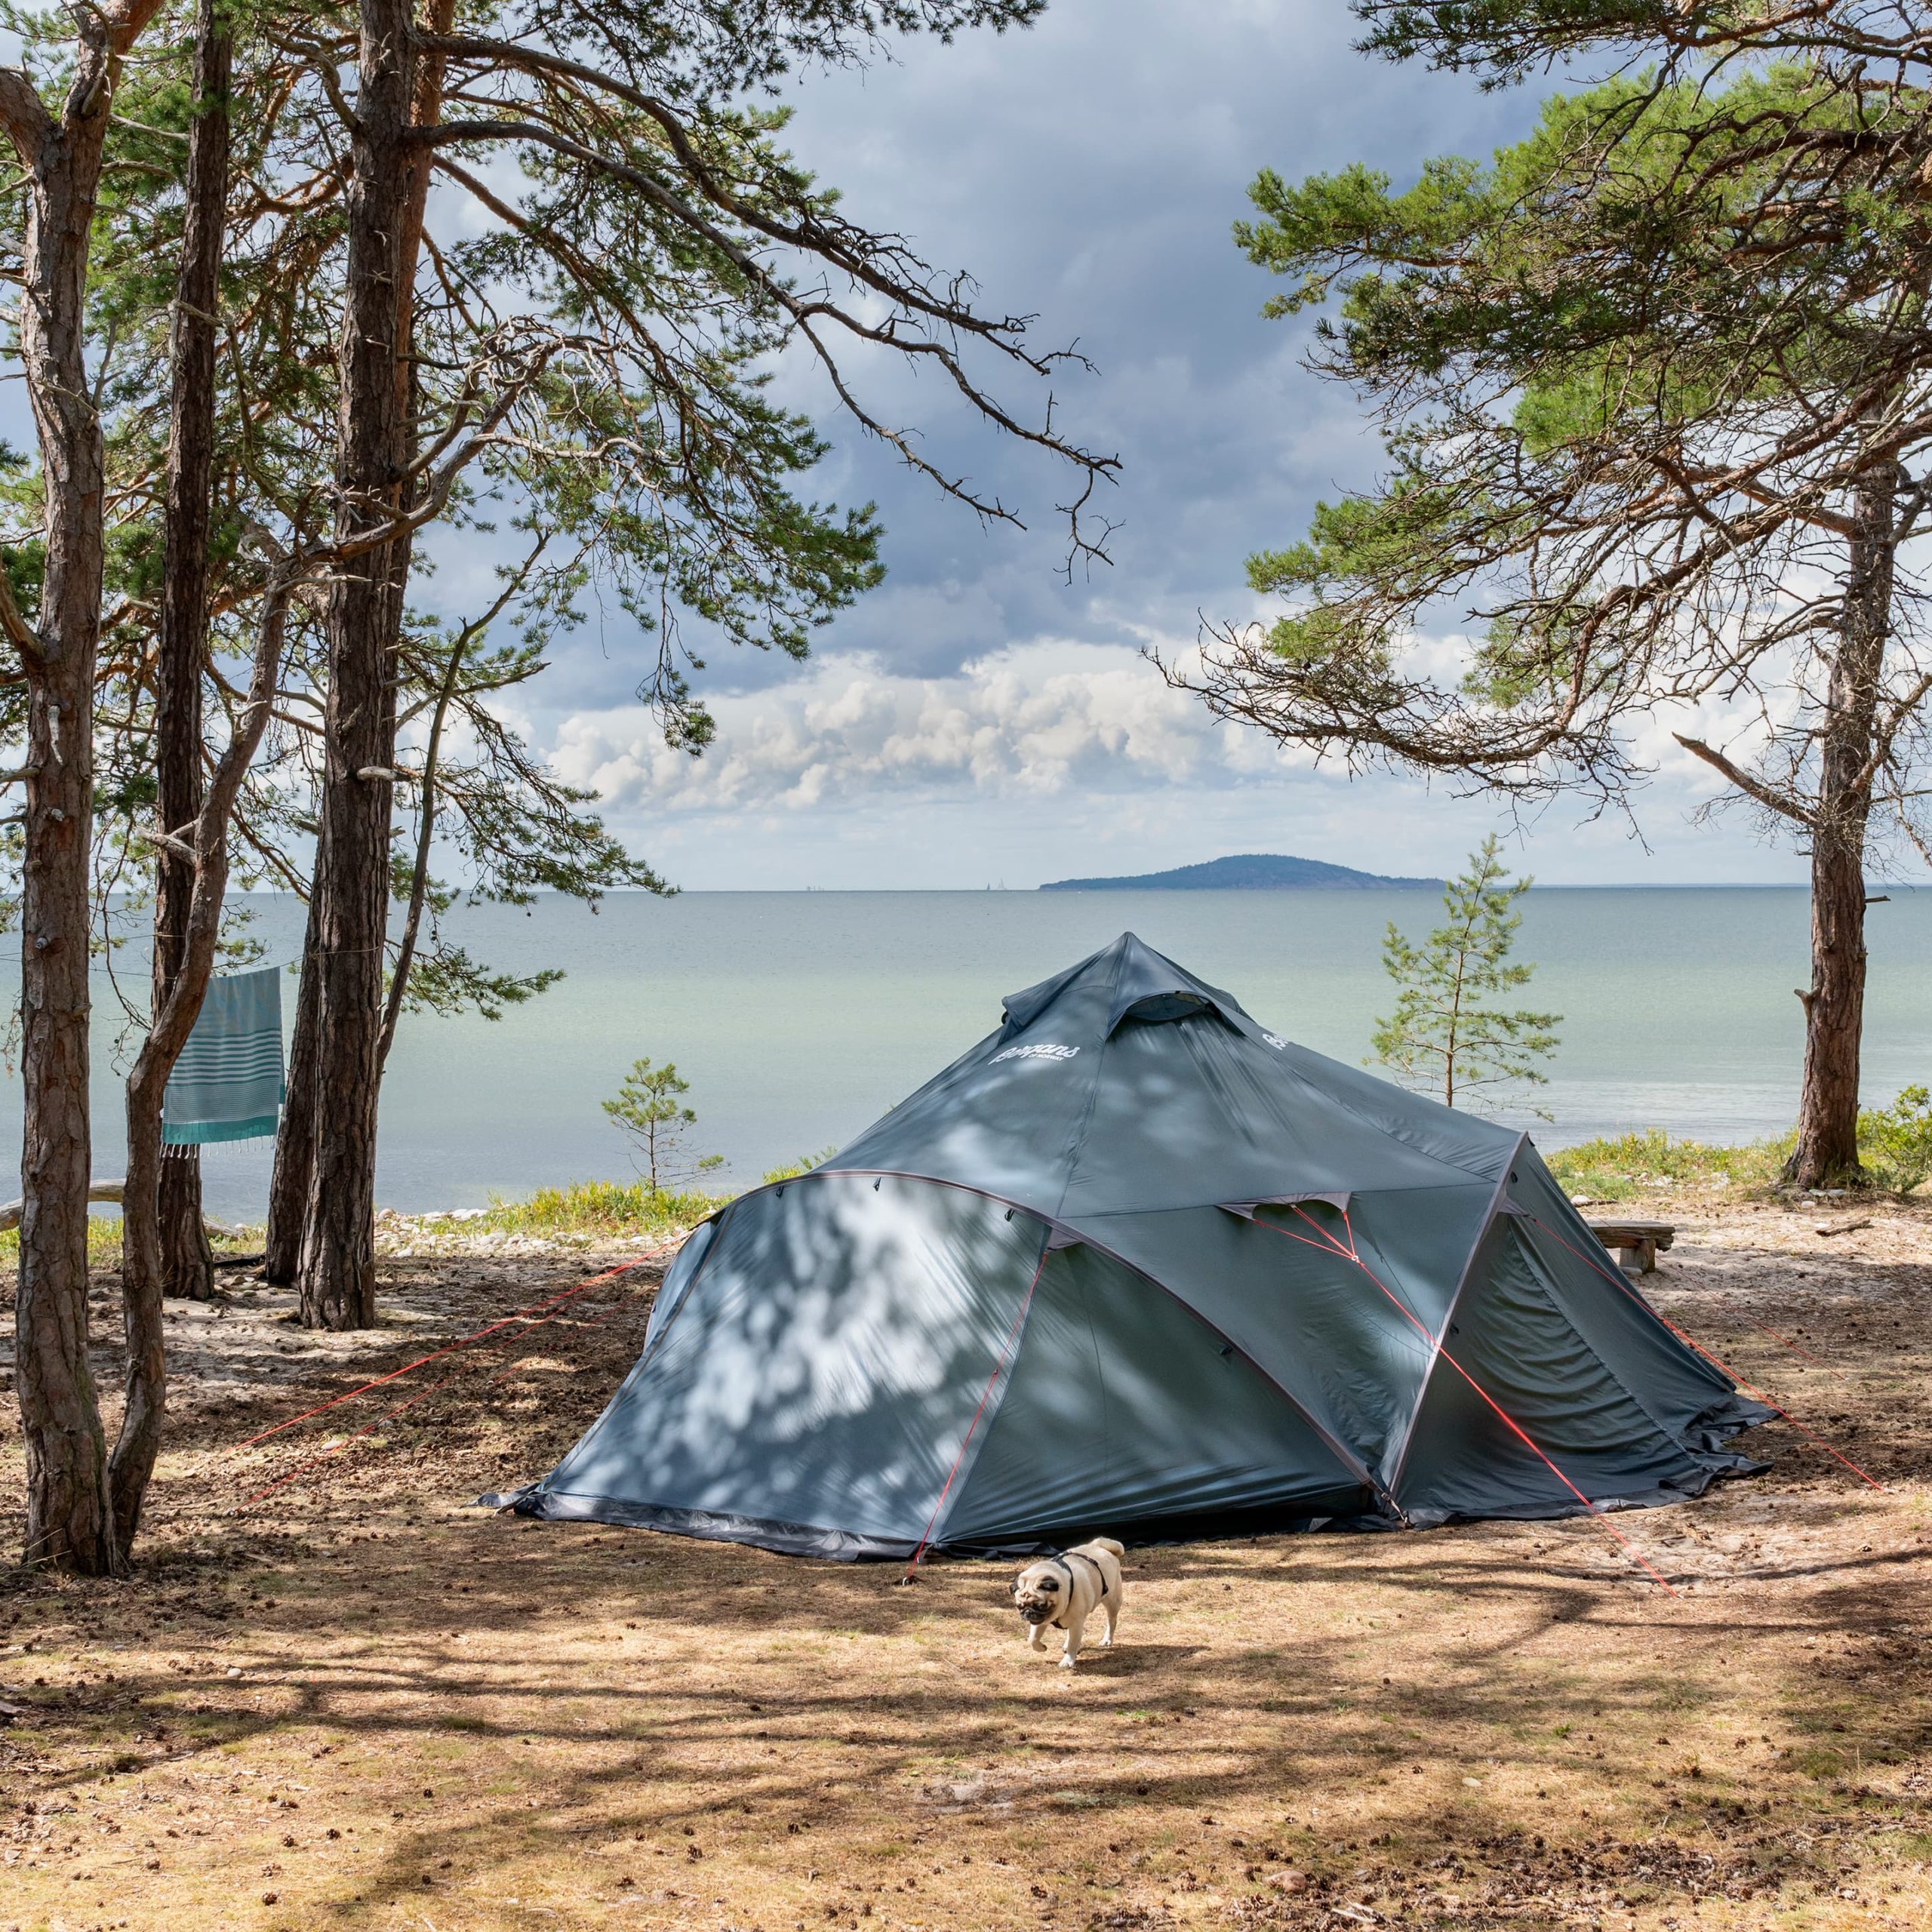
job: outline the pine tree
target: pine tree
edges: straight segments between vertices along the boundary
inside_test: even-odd
[[[1511,962],[1509,958],[1521,918],[1513,906],[1533,882],[1528,876],[1512,881],[1499,857],[1499,840],[1492,834],[1444,892],[1448,919],[1420,948],[1411,944],[1391,921],[1383,949],[1385,969],[1400,989],[1393,1017],[1378,1022],[1372,1039],[1377,1057],[1413,1088],[1437,1091],[1451,1108],[1484,1090],[1518,1083],[1546,1084],[1547,1077],[1536,1063],[1557,1046],[1560,1014],[1501,1009],[1491,1001],[1530,981],[1534,965]]]
[[[697,1121],[695,1111],[681,1102],[690,1088],[669,1061],[655,1069],[648,1057],[636,1060],[615,1097],[602,1102],[603,1109],[631,1140],[640,1173],[645,1175],[654,1194],[689,1182],[722,1164],[722,1155],[691,1156],[686,1150],[687,1132]]]
[[[1275,622],[1227,626],[1179,679],[1280,743],[1533,799],[1574,790],[1594,807],[1630,805],[1665,735],[1724,783],[1706,808],[1740,807],[1809,859],[1814,927],[1792,1184],[1855,1183],[1869,863],[1883,840],[1932,856],[1925,758],[1932,743],[1932,650],[1923,558],[1932,451],[1932,334],[1926,330],[1932,44],[1912,28],[1875,32],[1869,10],[1832,0],[1798,11],[1504,0],[1471,8],[1423,0],[1356,0],[1371,50],[1507,84],[1554,69],[1574,90],[1550,100],[1524,138],[1489,158],[1439,157],[1405,187],[1366,164],[1295,183],[1263,172],[1238,244],[1286,282],[1269,313],[1325,309],[1310,334],[1310,365],[1362,398],[1389,452],[1377,484],[1318,508],[1306,540],[1251,558],[1250,585],[1288,600]]]
[[[1090,500],[1116,463],[1063,439],[1047,395],[1029,423],[988,386],[996,371],[1050,381],[1075,354],[1035,347],[1022,316],[980,312],[966,278],[938,273],[897,235],[863,227],[779,145],[787,115],[759,98],[796,64],[862,60],[890,34],[1026,25],[1040,0],[782,0],[751,10],[720,0],[665,8],[631,0],[465,8],[453,0],[363,0],[318,9],[300,38],[316,63],[308,81],[337,110],[331,150],[341,198],[343,328],[333,494],[338,530],[363,529],[373,515],[408,519],[374,565],[331,582],[315,878],[267,1242],[270,1271],[292,1264],[304,1322],[343,1329],[373,1321],[376,1106],[386,1021],[383,980],[402,669],[414,531],[494,488],[572,528],[593,569],[657,648],[638,689],[684,749],[700,749],[712,727],[685,678],[701,637],[804,654],[810,633],[881,577],[872,507],[841,511],[795,493],[826,448],[811,423],[767,393],[777,358],[815,363],[850,418],[983,518],[1014,522],[1013,510],[928,457],[918,437],[864,401],[877,352],[940,375],[971,413],[1071,467],[1070,552],[1100,555]]]

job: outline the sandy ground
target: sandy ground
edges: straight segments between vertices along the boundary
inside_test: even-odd
[[[137,1577],[109,1585],[1,1574],[0,1879],[0,1928],[606,1927],[1915,1927],[1932,1923],[1932,1513],[1928,1513],[1932,1212],[1895,1208],[1713,1208],[1660,1202],[1686,1229],[1651,1287],[1663,1309],[1872,1475],[1881,1493],[1784,1423],[1749,1438],[1774,1468],[1688,1505],[1617,1519],[1676,1593],[1647,1580],[1598,1522],[1467,1527],[1419,1535],[1292,1537],[1133,1552],[1119,1647],[1066,1672],[1021,1646],[998,1564],[940,1562],[903,1590],[889,1569],[820,1565],[638,1532],[525,1523],[466,1507],[475,1494],[540,1472],[594,1414],[636,1352],[658,1264],[634,1270],[251,1447],[257,1431],[589,1276],[619,1255],[468,1247],[452,1235],[385,1263],[387,1328],[352,1338],[305,1335],[281,1295],[238,1281],[226,1303],[171,1312],[178,1399]],[[0,1379],[0,1538],[17,1548],[21,1466],[9,1367]]]

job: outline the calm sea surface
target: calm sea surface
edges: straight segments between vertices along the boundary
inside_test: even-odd
[[[1373,1020],[1392,1003],[1378,951],[1386,921],[1417,937],[1440,917],[1440,899],[1428,892],[706,894],[612,899],[596,917],[565,903],[460,912],[446,928],[479,958],[506,968],[563,968],[563,983],[501,1021],[406,1020],[383,1087],[380,1198],[405,1210],[479,1204],[575,1177],[629,1175],[625,1146],[598,1108],[638,1055],[672,1060],[691,1084],[697,1151],[726,1157],[719,1183],[754,1182],[765,1168],[846,1140],[998,1023],[1000,996],[1066,967],[1128,929],[1236,995],[1262,1024],[1344,1060],[1364,1057]],[[1533,1130],[1546,1146],[1641,1125],[1718,1140],[1745,1140],[1789,1124],[1802,1051],[1797,987],[1807,983],[1806,897],[1783,889],[1537,889],[1526,899],[1518,956],[1538,964],[1526,1003],[1562,1013],[1562,1045],[1537,1100],[1555,1119]],[[1872,912],[1865,1090],[1869,1100],[1932,1078],[1932,891],[1897,892]],[[116,1016],[105,977],[97,983],[95,1174],[122,1171]],[[210,1149],[204,1170],[211,1212],[259,1219],[269,1170],[267,1143]],[[278,961],[297,955],[301,913],[292,900],[260,900],[255,930]],[[0,1134],[17,1164],[20,1116],[17,1072],[0,1088]],[[118,969],[138,986],[139,961]]]

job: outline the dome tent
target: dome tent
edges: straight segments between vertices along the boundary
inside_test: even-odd
[[[1722,1447],[1727,1435],[1769,1414],[1678,1338],[1609,1260],[1524,1135],[1424,1099],[1265,1032],[1239,1004],[1128,935],[1067,971],[1006,999],[1002,1026],[818,1169],[737,1198],[694,1232],[663,1281],[638,1362],[600,1418],[549,1475],[512,1499],[521,1514],[637,1524],[823,1556],[906,1558],[920,1547],[1024,1554],[1102,1531],[1131,1540],[1355,1521],[1396,1526],[1476,1517],[1541,1517],[1680,1499],[1752,1463]]]

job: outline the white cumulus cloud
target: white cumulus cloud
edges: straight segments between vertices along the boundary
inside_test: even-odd
[[[641,707],[577,713],[560,721],[552,741],[552,761],[565,778],[598,791],[609,807],[719,811],[817,807],[891,795],[958,794],[1015,798],[1229,783],[1281,771],[1282,756],[1257,734],[1215,728],[1198,700],[1169,689],[1152,666],[1125,648],[1035,644],[984,657],[946,676],[901,676],[874,656],[826,658],[777,688],[715,702],[719,737],[700,759],[666,748],[652,716]]]

